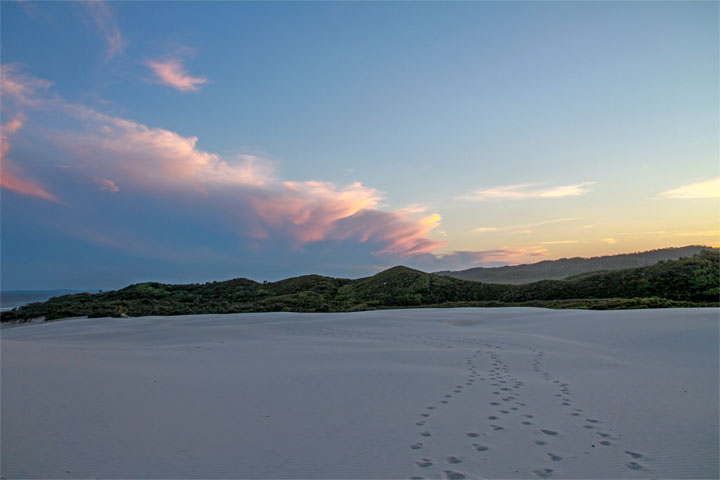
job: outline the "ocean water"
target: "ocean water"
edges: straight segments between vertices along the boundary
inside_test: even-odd
[[[35,302],[42,302],[56,296],[72,293],[79,293],[79,290],[67,290],[60,289],[56,290],[18,290],[0,291],[0,311],[5,311]]]

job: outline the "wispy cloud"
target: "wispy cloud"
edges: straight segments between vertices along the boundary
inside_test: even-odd
[[[47,99],[41,97],[45,90],[52,86],[52,83],[46,80],[36,78],[20,71],[16,65],[12,64],[3,64],[0,68],[0,79],[2,86],[3,109],[7,108],[7,102],[10,101],[18,108],[37,106],[41,102],[46,103]]]
[[[174,88],[181,91],[198,91],[201,85],[207,82],[207,78],[203,77],[194,77],[189,75],[179,59],[172,59],[165,61],[161,61],[147,60],[145,63],[155,74],[157,82]]]
[[[412,204],[401,208],[396,211],[405,214],[413,214],[426,212],[429,208],[425,205],[416,203],[417,204]]]
[[[540,188],[535,184],[522,184],[493,187],[488,189],[478,190],[459,198],[463,200],[476,201],[505,200],[516,200],[534,198],[558,198],[581,195],[590,191],[590,186],[597,182],[583,182],[578,184]]]
[[[546,245],[567,244],[571,244],[578,243],[580,242],[577,240],[560,240],[556,241],[545,241],[541,242],[541,244]]]
[[[609,237],[607,238],[602,239],[602,241],[609,244],[613,244],[617,243],[616,239],[614,238]]]
[[[536,227],[553,224],[571,222],[581,219],[578,217],[566,217],[564,218],[560,218],[547,220],[525,224],[519,224],[496,227],[481,227],[473,229],[472,231],[478,233],[482,233],[504,231],[510,231],[513,233],[523,233],[527,234],[532,233],[532,229]]]
[[[696,231],[677,233],[672,234],[676,236],[686,237],[701,236],[705,236],[720,237],[720,230],[708,230],[704,231]]]
[[[92,21],[105,38],[107,44],[106,51],[106,61],[111,59],[116,55],[122,52],[126,45],[126,42],[120,29],[114,14],[106,2],[101,0],[89,0],[84,3],[87,7],[89,15]]]
[[[673,199],[697,199],[720,198],[720,177],[711,180],[694,183],[666,191],[660,194],[659,197]]]
[[[413,257],[413,264],[427,270],[453,270],[471,268],[475,266],[494,266],[537,262],[540,258],[548,256],[548,250],[540,246],[522,247],[514,247],[504,246],[497,249],[473,251],[454,251],[449,253],[437,254],[430,253]]]

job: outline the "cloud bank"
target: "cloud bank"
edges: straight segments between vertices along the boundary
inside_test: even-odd
[[[41,94],[50,83],[17,73],[12,67],[5,73],[12,87],[4,100],[33,112],[47,112],[66,117],[73,129],[61,129],[54,125],[41,135],[52,142],[51,147],[61,153],[63,171],[77,182],[94,185],[92,191],[102,190],[119,195],[142,195],[185,202],[189,199],[220,216],[233,221],[240,236],[251,240],[284,239],[295,250],[316,242],[356,242],[374,245],[374,254],[403,257],[428,253],[446,243],[429,239],[428,235],[441,224],[439,214],[425,214],[418,208],[395,211],[382,211],[378,206],[382,196],[379,192],[358,182],[342,185],[316,180],[295,181],[278,178],[269,161],[250,155],[224,156],[198,148],[198,138],[157,127],[151,127],[128,119],[102,113],[86,106]],[[17,176],[8,175],[2,183],[5,188],[55,201],[55,197],[35,184],[20,182]],[[58,168],[57,162],[45,168]],[[20,128],[13,123],[8,130]]]

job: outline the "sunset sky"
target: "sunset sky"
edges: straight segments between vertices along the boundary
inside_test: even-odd
[[[718,2],[369,2],[1,2],[0,52],[2,65],[1,276],[2,289],[110,289],[141,281],[185,283],[243,277],[272,280],[309,273],[355,278],[400,264],[428,271],[524,263],[573,256],[594,256],[675,246],[720,244]]]

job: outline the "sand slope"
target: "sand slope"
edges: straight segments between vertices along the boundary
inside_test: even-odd
[[[431,309],[382,311],[345,314],[258,314],[75,320],[5,329],[2,333],[2,476],[12,478],[718,478],[718,309],[592,312],[509,308],[503,309]]]

